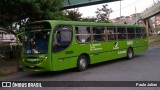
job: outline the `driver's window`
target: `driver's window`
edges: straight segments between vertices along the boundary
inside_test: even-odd
[[[55,29],[53,35],[53,52],[56,52],[61,51],[65,49],[71,44],[72,38],[72,26],[66,25],[58,25]]]

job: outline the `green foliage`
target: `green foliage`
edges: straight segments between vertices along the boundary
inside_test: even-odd
[[[149,35],[148,40],[160,40],[160,35],[156,35],[158,36],[150,36]]]
[[[60,10],[60,9],[62,6],[63,0],[0,0],[0,22],[7,22],[8,24],[12,24],[13,22],[17,22],[25,19],[28,18],[28,19],[26,20],[31,21],[46,19],[64,19],[63,13]]]
[[[20,26],[20,28],[27,23],[34,21],[41,20],[53,19],[54,20],[67,20],[67,18],[65,17],[63,12],[59,10],[63,7],[62,6],[63,0],[0,0],[0,26],[8,28],[12,33],[13,31],[13,27],[15,31],[16,29],[16,33],[20,32],[20,30],[16,27],[19,26]],[[14,28],[13,26],[14,23]]]
[[[80,21],[81,19],[82,14],[80,13],[78,9],[74,9],[72,10],[65,10],[64,13],[65,17],[71,20],[76,21]]]
[[[84,17],[86,18],[82,18],[81,21],[92,22],[96,22],[97,20],[97,18],[93,17]]]
[[[5,75],[5,74],[1,72],[0,73],[0,77],[6,76]]]
[[[109,22],[109,16],[111,12],[112,14],[112,9],[108,8],[108,7],[107,3],[106,5],[102,5],[102,8],[100,10],[98,7],[96,12],[94,12],[98,15],[96,15],[98,22]]]
[[[2,21],[0,19],[0,27],[6,27],[10,24],[8,22]]]

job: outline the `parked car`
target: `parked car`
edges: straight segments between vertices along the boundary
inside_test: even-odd
[[[0,30],[0,43],[6,43],[4,42],[12,43],[16,42],[16,36],[13,34],[7,32],[3,30]]]

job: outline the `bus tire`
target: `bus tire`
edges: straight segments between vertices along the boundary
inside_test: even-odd
[[[130,60],[133,58],[134,54],[133,49],[132,48],[128,48],[127,53],[127,59]]]
[[[83,55],[82,55],[78,58],[77,67],[78,71],[82,71],[86,70],[88,65],[87,61],[87,57]]]

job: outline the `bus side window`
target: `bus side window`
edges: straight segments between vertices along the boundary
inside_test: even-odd
[[[129,27],[128,29],[127,27],[128,39],[135,39],[135,28],[133,27]]]
[[[55,29],[54,33],[53,34],[53,52],[56,52],[61,51],[67,48],[71,43],[73,37],[72,32],[72,27],[68,25],[58,25]]]
[[[143,38],[142,29],[141,27],[137,27],[136,30],[136,38]]]
[[[147,33],[145,28],[142,28],[142,37],[145,38],[147,37]]]
[[[80,37],[79,35],[76,35],[76,40],[79,42],[81,42]],[[75,30],[76,34],[80,34],[78,32],[78,27],[75,27]]]
[[[91,41],[105,41],[106,40],[105,31],[105,27],[101,27],[97,26],[99,27],[93,27],[92,30],[93,40]]]
[[[76,35],[76,39],[78,43],[82,43],[91,42],[91,36],[90,27],[84,26],[76,26],[75,29]]]
[[[118,39],[121,40],[127,39],[126,28],[127,27],[117,27]]]
[[[117,40],[117,35],[116,28],[114,27],[107,27],[106,33],[108,37],[108,40]]]

